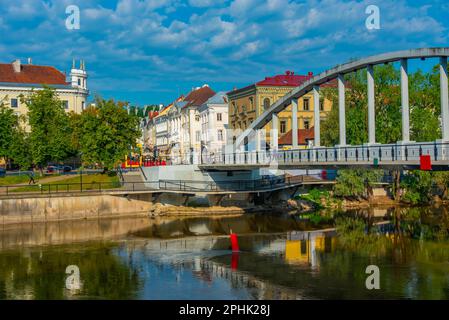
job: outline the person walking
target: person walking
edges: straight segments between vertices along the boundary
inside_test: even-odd
[[[34,184],[36,183],[34,179],[34,171],[30,171],[32,172],[28,174],[29,178],[30,178],[29,183],[29,185]]]

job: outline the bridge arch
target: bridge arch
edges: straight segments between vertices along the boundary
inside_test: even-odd
[[[310,79],[277,101],[264,111],[235,141],[235,148],[245,144],[252,132],[262,129],[271,121],[277,121],[277,114],[293,103],[293,111],[298,99],[312,91],[313,93],[314,105],[319,107],[319,86],[337,78],[339,100],[338,104],[339,116],[340,146],[346,146],[345,94],[345,84],[343,80],[343,75],[367,68],[368,98],[368,135],[370,144],[375,144],[375,121],[374,78],[373,67],[376,65],[401,61],[401,79],[402,131],[402,142],[406,143],[410,141],[408,80],[408,60],[413,59],[440,58],[440,82],[442,129],[442,138],[443,142],[449,142],[449,107],[447,59],[449,55],[449,48],[425,48],[391,52],[360,59],[336,66]],[[319,108],[315,107],[315,146],[320,147],[320,124]],[[273,133],[272,143],[277,150],[277,133]],[[273,125],[273,132],[277,126]],[[297,127],[291,132],[296,132]]]

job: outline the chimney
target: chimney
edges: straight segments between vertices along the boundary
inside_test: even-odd
[[[13,63],[12,61],[12,65],[15,73],[20,73],[21,71],[21,63],[20,59],[16,59]]]
[[[30,56],[28,59],[28,64],[31,65],[32,65],[32,59]]]
[[[313,76],[313,72],[308,72],[308,76],[311,77]]]

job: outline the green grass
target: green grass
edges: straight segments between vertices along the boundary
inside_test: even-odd
[[[26,186],[11,190],[11,192],[40,192],[42,187],[42,192],[58,192],[77,191],[81,191],[81,187],[80,182],[81,180],[79,175],[72,177],[62,180],[46,183],[37,184],[32,186]],[[119,188],[121,185],[118,177],[114,175],[114,176],[98,174],[93,174],[91,175],[83,175],[82,181],[83,183],[83,191],[94,190],[99,190]],[[41,185],[41,188],[38,186]]]
[[[22,183],[27,182],[29,181],[29,177],[25,175],[21,175],[19,176],[8,176],[0,178],[0,184],[1,186],[18,184]]]

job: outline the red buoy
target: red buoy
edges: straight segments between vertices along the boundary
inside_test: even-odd
[[[238,239],[236,234],[231,233],[230,237],[232,249],[233,252],[239,252],[240,250],[239,251]]]

